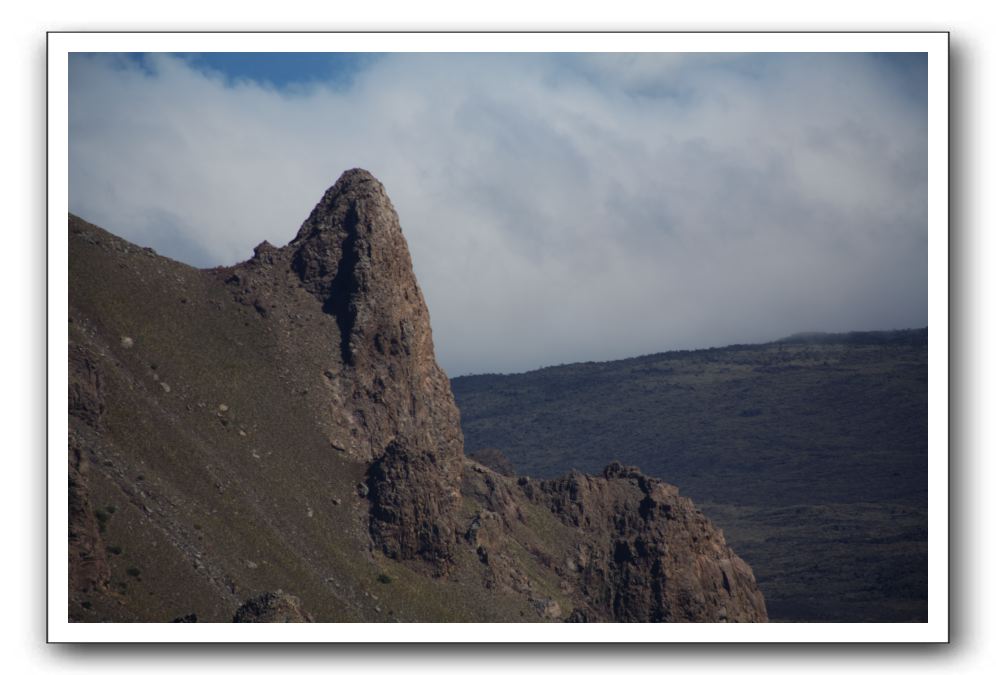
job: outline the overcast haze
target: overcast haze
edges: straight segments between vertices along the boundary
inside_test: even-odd
[[[348,167],[365,167],[382,181],[397,209],[430,310],[439,360],[448,373],[513,372],[573,361],[614,359],[667,350],[764,341],[808,330],[844,331],[921,327],[927,322],[927,178],[926,57],[915,55],[413,55],[341,56],[298,63],[228,62],[184,56],[73,55],[70,59],[70,211],[125,238],[198,267],[245,260],[261,240],[287,244],[326,188]]]

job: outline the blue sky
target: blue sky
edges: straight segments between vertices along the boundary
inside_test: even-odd
[[[203,53],[180,53],[172,55],[182,59],[195,69],[208,75],[219,74],[223,76],[227,85],[232,86],[241,81],[247,81],[284,90],[318,84],[340,87],[349,87],[356,75],[367,65],[379,58],[380,54],[303,52],[293,53],[252,52],[207,52]],[[129,58],[151,73],[153,67],[149,60],[150,55],[143,53],[130,53]]]
[[[362,165],[380,178],[396,206],[433,319],[438,356],[449,373],[516,371],[564,362],[618,358],[657,351],[774,339],[797,331],[886,329],[926,325],[926,59],[924,55],[838,54],[80,54],[70,57],[70,209],[124,237],[195,266],[230,264],[247,257],[260,240],[286,244],[324,190],[346,169]]]

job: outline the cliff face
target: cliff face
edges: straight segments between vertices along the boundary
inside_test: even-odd
[[[574,620],[609,617],[617,621],[714,622],[755,622],[767,619],[763,597],[748,565],[727,546],[724,537],[688,499],[679,496],[677,488],[642,474],[638,469],[614,463],[607,467],[600,478],[573,472],[563,479],[542,482],[535,497],[545,503],[562,521],[587,533],[567,566],[591,612],[579,608],[573,616]]]
[[[323,412],[331,446],[371,464],[367,486],[372,506],[371,532],[386,553],[396,558],[420,557],[442,568],[450,560],[463,454],[459,418],[447,377],[436,364],[428,310],[413,272],[410,255],[396,213],[381,184],[364,170],[348,170],[322,197],[289,245],[277,250],[265,242],[259,246],[253,259],[232,269],[227,279],[239,299],[273,320],[293,322],[302,303],[293,281],[311,295],[326,317],[325,326],[331,338],[324,347],[326,392]],[[300,346],[293,338],[284,346],[289,359]]]
[[[250,260],[232,267],[197,271],[123,241],[70,216],[70,457],[71,617],[78,620],[168,620],[195,615],[204,620],[229,620],[247,601],[280,588],[292,593],[301,616],[319,620],[480,620],[765,621],[763,601],[749,568],[726,547],[721,534],[673,488],[625,467],[611,467],[597,479],[574,473],[561,481],[538,483],[497,472],[464,457],[459,415],[446,377],[435,361],[429,316],[395,212],[381,184],[365,171],[353,169],[327,191],[287,247],[261,243]]]

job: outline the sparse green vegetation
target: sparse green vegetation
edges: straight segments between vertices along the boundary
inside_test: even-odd
[[[392,577],[384,573],[378,575],[377,579],[380,583],[385,584],[389,584],[393,581]]]
[[[130,576],[136,578],[140,577],[141,573],[139,568],[133,566],[128,568],[125,572]]]
[[[114,555],[121,555],[123,550],[121,546],[115,545],[109,545],[105,548],[108,552]]]

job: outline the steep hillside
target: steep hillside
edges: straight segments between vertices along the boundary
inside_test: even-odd
[[[751,561],[765,594],[773,620],[922,621],[926,619],[927,332],[923,330],[838,335],[804,334],[769,344],[656,354],[621,361],[560,366],[517,375],[480,375],[453,379],[469,454],[494,447],[504,452],[518,471],[539,476],[555,476],[574,467],[587,472],[615,459],[678,483],[726,533],[735,547]]]
[[[576,473],[548,482],[507,475],[464,456],[459,417],[447,379],[435,362],[429,317],[396,215],[380,183],[363,170],[351,170],[329,189],[286,248],[260,243],[252,259],[230,268],[198,270],[138,248],[74,216],[69,216],[70,284],[69,353],[69,617],[77,621],[765,621],[765,603],[749,566],[727,546],[722,534],[674,487],[616,463],[593,476]]]

